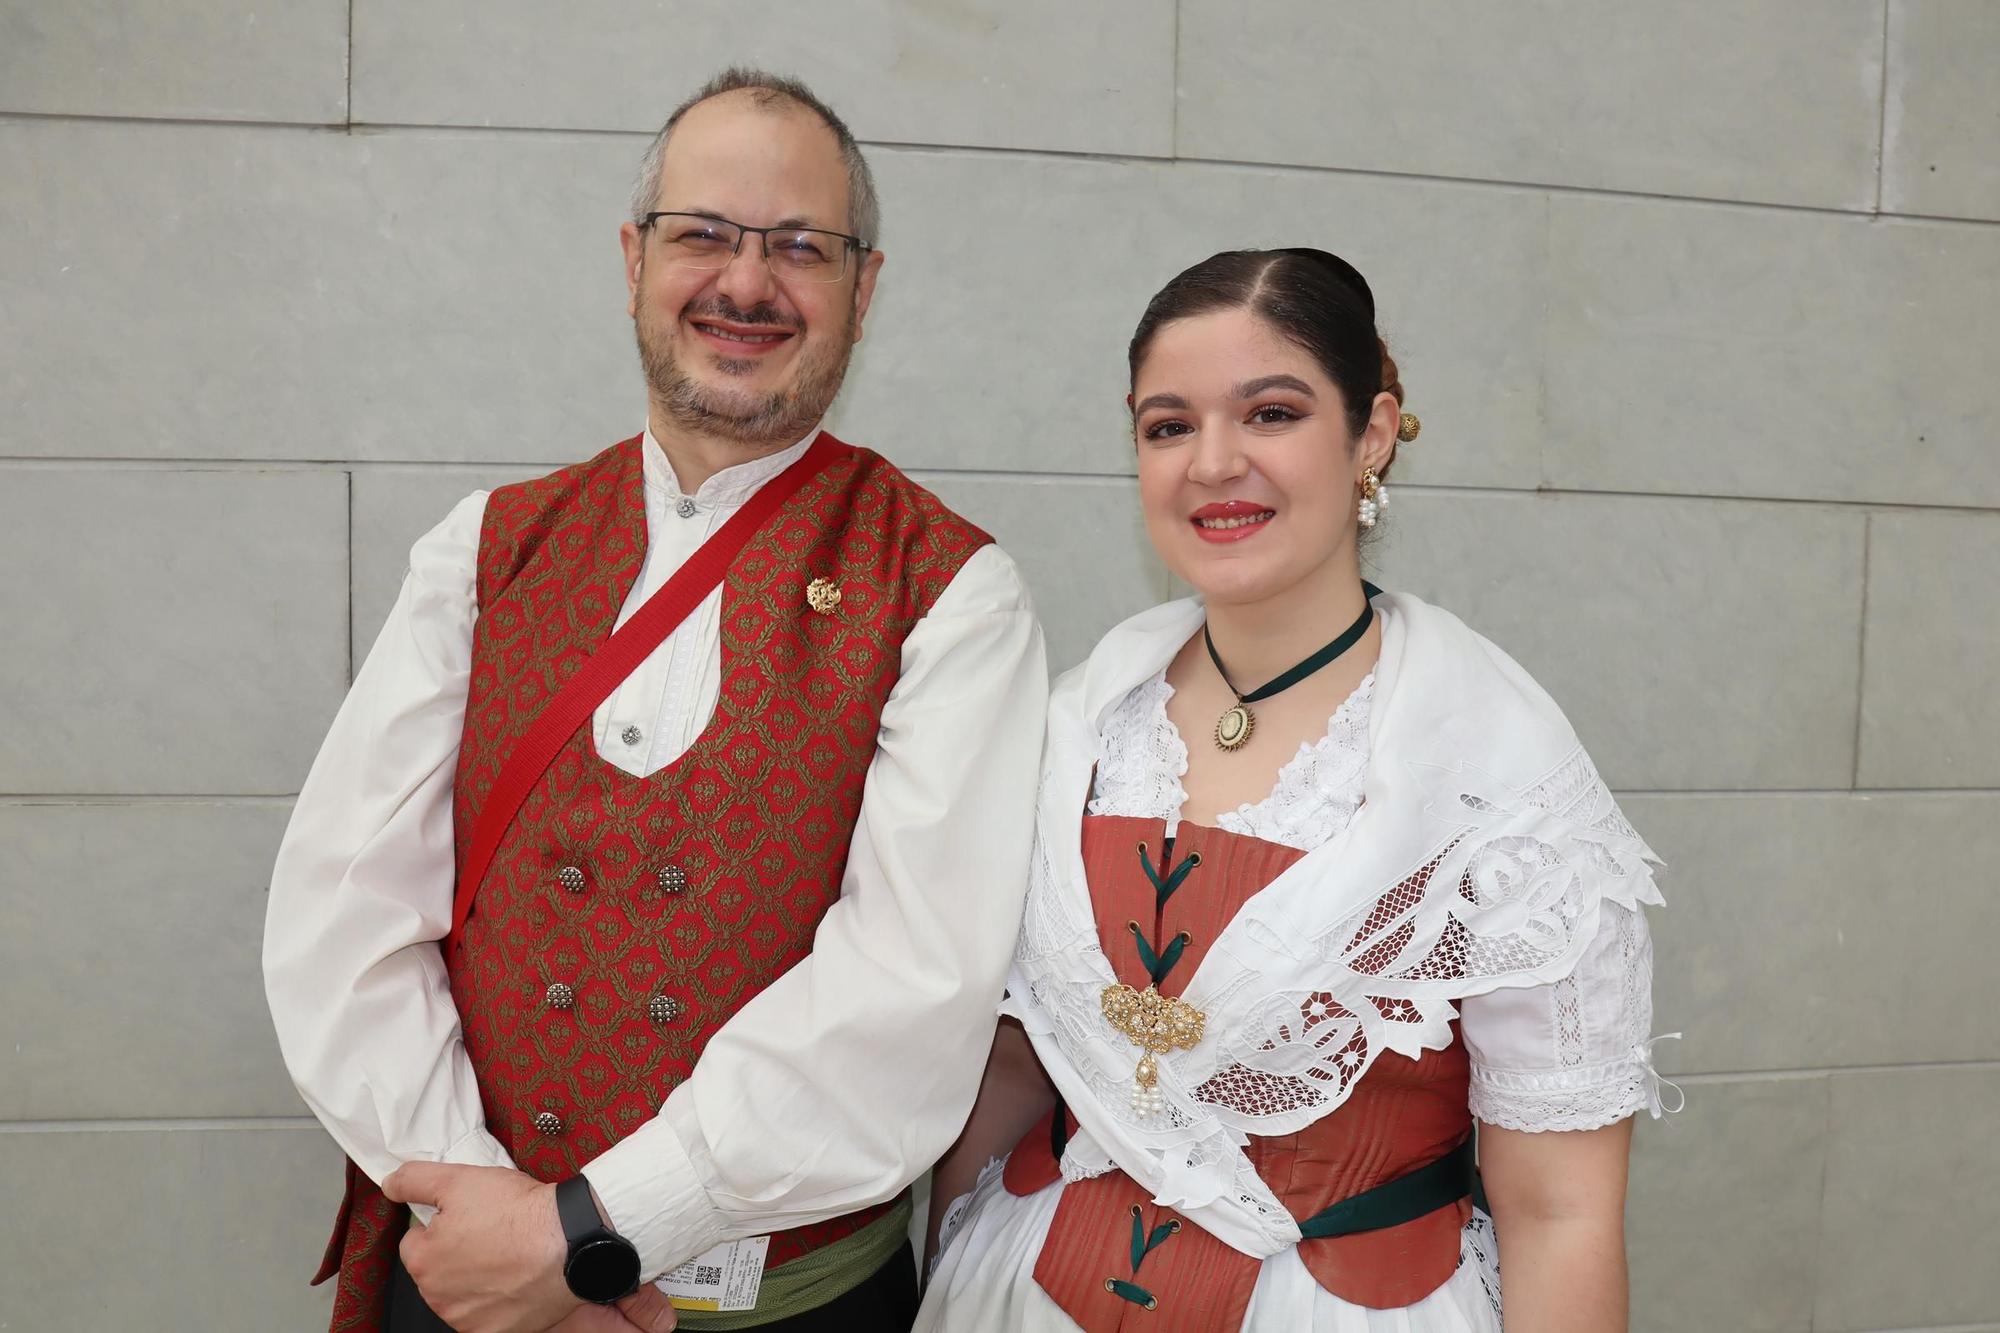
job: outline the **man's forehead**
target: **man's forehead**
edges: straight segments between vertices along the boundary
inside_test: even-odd
[[[840,144],[832,129],[810,108],[782,96],[759,97],[750,90],[737,90],[708,99],[691,107],[673,129],[667,149],[670,161],[678,149],[691,152],[722,145],[764,142],[801,155],[824,155],[831,164],[840,162]]]
[[[713,98],[690,109],[674,128],[661,163],[660,208],[721,213],[752,201],[762,210],[778,209],[787,215],[772,222],[834,226],[844,222],[848,178],[837,138],[815,113],[786,98],[763,104],[741,90]]]

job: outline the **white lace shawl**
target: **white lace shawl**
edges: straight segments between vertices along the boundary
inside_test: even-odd
[[[1186,600],[1151,609],[1115,629],[1052,693],[1027,912],[1003,1011],[1020,1019],[1079,1126],[1061,1164],[1072,1180],[1117,1167],[1233,1248],[1263,1259],[1299,1242],[1298,1227],[1241,1152],[1249,1137],[1293,1133],[1335,1109],[1382,1051],[1413,1057],[1449,1045],[1456,1001],[1500,988],[1541,985],[1569,975],[1597,933],[1602,905],[1659,904],[1652,852],[1623,818],[1559,709],[1517,664],[1450,614],[1406,594],[1384,594],[1383,643],[1374,683],[1363,807],[1347,828],[1251,898],[1213,944],[1181,996],[1207,1016],[1206,1037],[1194,1048],[1157,1059],[1164,1112],[1141,1118],[1127,1096],[1139,1052],[1102,1019],[1098,995],[1117,978],[1099,943],[1081,858],[1081,819],[1104,718],[1132,688],[1155,674],[1202,624],[1200,604]]]

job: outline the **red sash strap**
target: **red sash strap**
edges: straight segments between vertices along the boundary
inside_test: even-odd
[[[661,588],[578,669],[542,711],[506,761],[481,809],[455,895],[450,937],[459,936],[489,864],[523,802],[564,745],[601,703],[720,585],[736,555],[766,521],[848,449],[822,432],[804,455],[759,490],[670,577]]]

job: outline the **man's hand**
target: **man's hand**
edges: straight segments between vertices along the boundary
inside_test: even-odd
[[[431,1309],[460,1333],[543,1333],[583,1304],[570,1292],[562,1274],[567,1251],[552,1187],[511,1169],[416,1162],[404,1165],[381,1182],[385,1195],[394,1202],[430,1204],[439,1211],[428,1226],[411,1226],[400,1245],[401,1258]]]
[[[554,1329],[550,1333],[668,1333],[675,1328],[675,1315],[671,1304],[652,1287],[648,1285],[615,1306],[582,1305]]]
[[[428,1227],[411,1226],[400,1245],[401,1258],[430,1308],[460,1333],[540,1333],[559,1326],[566,1333],[665,1333],[676,1326],[671,1304],[648,1284],[613,1308],[587,1305],[569,1291],[562,1272],[568,1252],[555,1202],[555,1188],[511,1169],[416,1162],[404,1165],[381,1183],[386,1197],[398,1203],[426,1203],[439,1210]]]

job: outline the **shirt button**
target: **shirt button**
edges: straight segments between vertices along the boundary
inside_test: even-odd
[[[585,875],[582,869],[574,865],[566,865],[559,869],[556,877],[561,888],[572,894],[582,892],[585,886]]]
[[[551,1009],[566,1010],[572,1008],[574,1001],[574,990],[567,984],[556,982],[549,985],[545,992],[545,1002]]]
[[[564,1129],[564,1123],[561,1117],[553,1111],[545,1110],[538,1113],[533,1120],[533,1125],[539,1134],[552,1137],[561,1134]]]
[[[620,739],[628,746],[637,746],[643,738],[643,731],[636,725],[627,725],[620,734]]]
[[[661,892],[668,894],[677,894],[685,891],[688,886],[688,877],[683,868],[676,864],[669,864],[659,869],[655,880]]]
[[[682,1012],[682,1004],[675,998],[664,994],[651,996],[647,1009],[649,1019],[656,1024],[665,1025],[673,1022],[679,1018]]]
[[[683,497],[676,505],[676,512],[680,518],[687,519],[694,517],[697,512],[697,504],[690,498]]]

